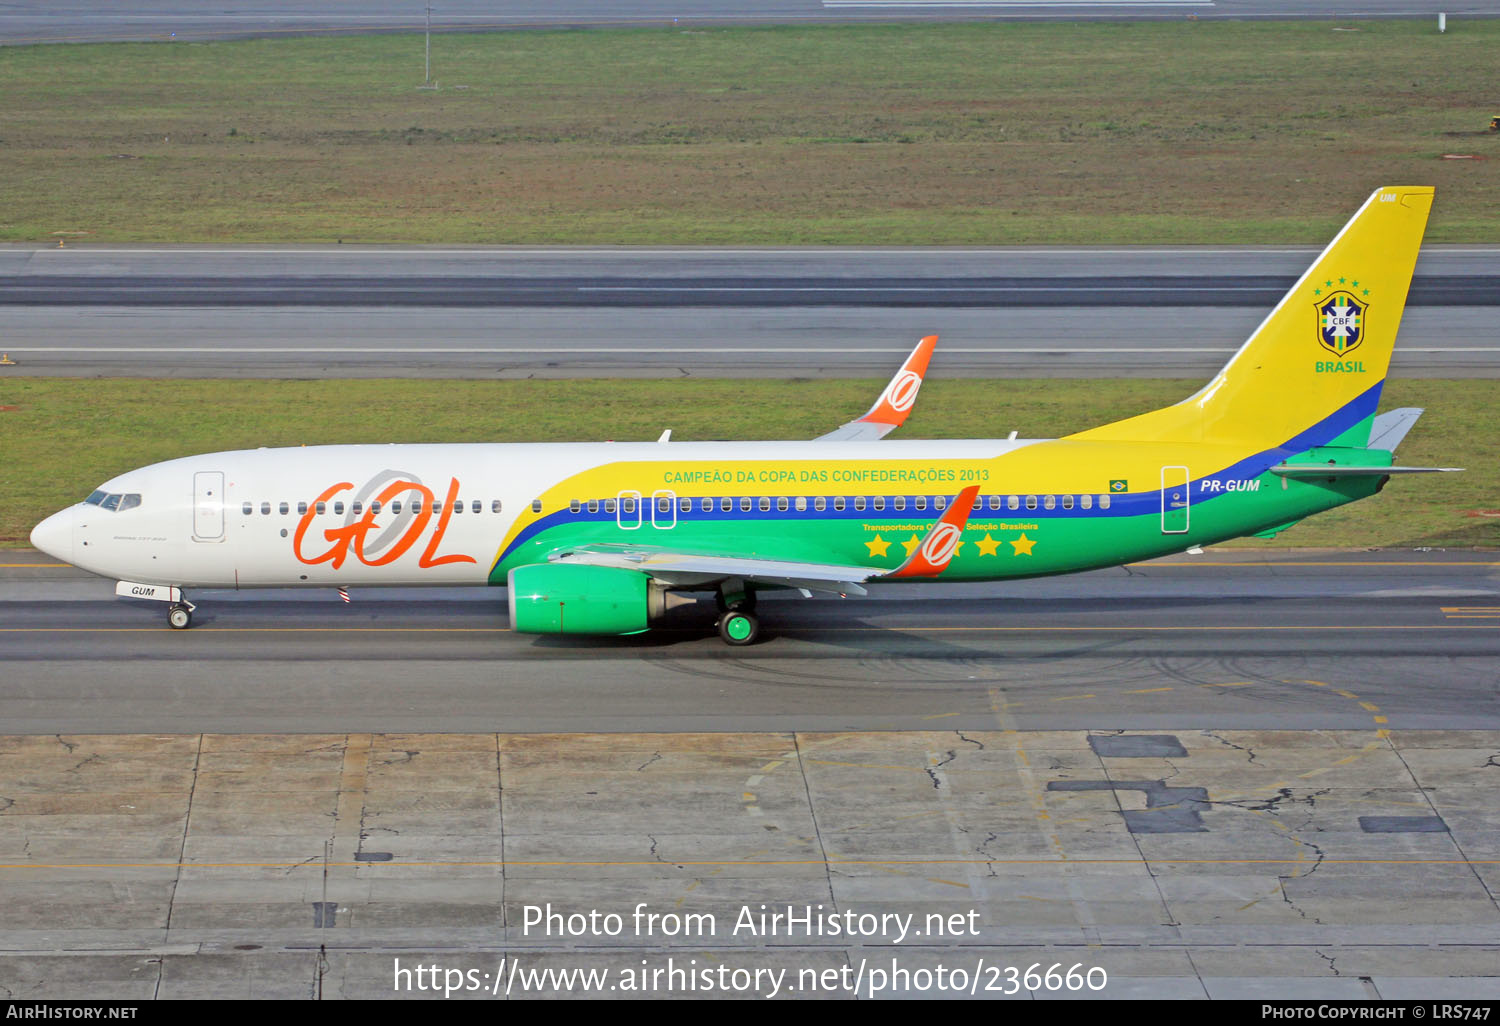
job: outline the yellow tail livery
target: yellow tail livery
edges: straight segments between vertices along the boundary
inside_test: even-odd
[[[1072,436],[1077,439],[1214,442],[1240,444],[1257,449],[1279,447],[1321,424],[1338,427],[1338,434],[1311,443],[1365,446],[1392,353],[1434,193],[1433,187],[1400,186],[1380,188],[1366,202],[1213,380],[1196,394],[1174,406]]]

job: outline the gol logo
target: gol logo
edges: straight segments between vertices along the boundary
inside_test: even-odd
[[[895,411],[904,413],[912,409],[923,379],[913,371],[904,370],[894,378],[885,391],[884,398],[887,404]]]
[[[922,556],[934,569],[944,568],[952,559],[961,534],[961,529],[951,523],[944,522],[937,524],[920,548]]]
[[[313,558],[304,554],[303,543],[316,515],[317,506],[354,487],[351,482],[343,482],[327,488],[300,519],[293,538],[293,554],[301,562],[310,566],[330,561],[333,569],[340,569],[351,552],[359,562],[369,566],[389,565],[406,553],[424,533],[433,516],[434,493],[424,485],[410,480],[395,480],[381,491],[359,519],[339,527],[323,530],[324,537],[332,545],[322,554]],[[420,499],[420,511],[411,515],[409,524],[382,555],[366,554],[369,535],[379,527],[375,520],[377,506],[384,508],[390,501],[408,493]],[[460,482],[452,478],[436,525],[418,561],[418,567],[427,568],[456,563],[476,563],[473,557],[461,554],[437,555],[454,508]]]

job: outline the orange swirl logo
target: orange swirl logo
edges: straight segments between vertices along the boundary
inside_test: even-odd
[[[924,559],[935,569],[942,569],[951,561],[962,533],[961,528],[947,522],[940,522],[932,531],[922,545],[921,552]]]

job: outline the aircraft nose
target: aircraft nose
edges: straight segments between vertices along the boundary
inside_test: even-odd
[[[30,543],[36,549],[54,558],[71,563],[73,559],[73,511],[69,509],[52,515],[37,525],[31,532]]]

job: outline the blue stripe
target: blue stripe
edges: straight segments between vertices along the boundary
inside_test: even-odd
[[[1205,480],[1222,482],[1253,479],[1289,457],[1329,442],[1376,412],[1383,385],[1383,381],[1277,448],[1264,450],[1216,472],[1189,482],[1191,505],[1242,493],[1217,491],[1201,497]],[[890,510],[890,495],[885,510],[853,510],[852,496],[846,496],[846,508],[840,512],[832,508],[832,496],[823,512],[814,509],[811,496],[806,510],[774,508],[762,512],[758,507],[759,494],[751,496],[752,509],[744,512],[739,509],[740,496],[732,496],[734,508],[728,512],[718,509],[718,495],[712,511],[700,511],[696,497],[692,512],[677,512],[678,522],[767,522],[896,519],[935,521],[943,511],[932,508],[935,498],[951,499],[953,495],[925,495],[929,509],[922,511],[910,509],[916,496],[906,495],[907,510]],[[989,509],[988,494],[981,495],[986,508],[972,512],[971,518],[1051,518],[1126,517],[1154,515],[1161,511],[1160,488],[1147,491],[1108,495],[1111,507],[1086,509],[1043,509],[1039,500],[1038,509]],[[531,538],[561,523],[616,523],[617,514],[605,512],[590,512],[585,508],[576,513],[565,510],[546,515],[524,528],[492,566],[491,570]],[[650,522],[649,498],[639,499],[643,534],[631,537],[648,538],[655,531]]]

